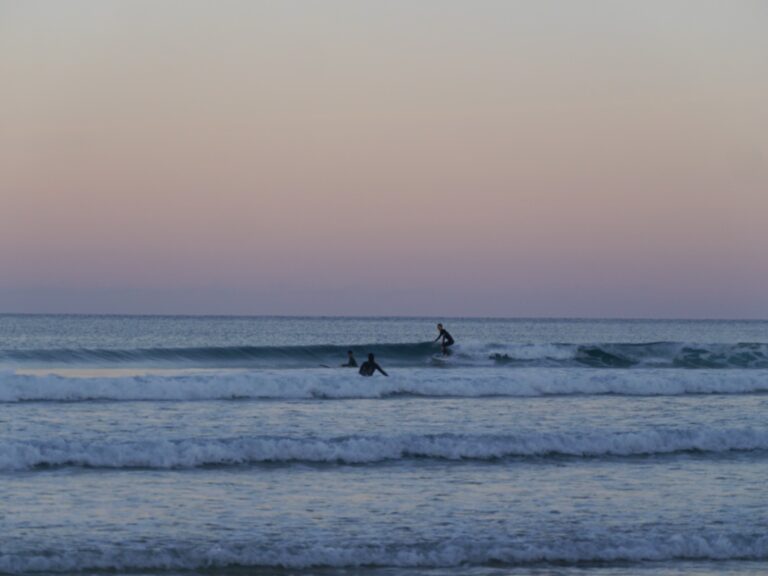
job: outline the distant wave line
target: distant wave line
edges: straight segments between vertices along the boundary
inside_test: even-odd
[[[321,364],[336,366],[346,359],[346,350],[352,350],[360,358],[372,351],[384,361],[396,366],[432,366],[440,348],[433,342],[415,343],[379,343],[340,345],[198,347],[176,348],[95,349],[79,348],[44,349],[13,349],[0,351],[0,362],[25,365],[122,366],[140,365],[262,368],[297,368],[317,366]],[[437,364],[441,367],[499,366],[510,367],[573,367],[618,368],[658,367],[694,369],[768,368],[768,344],[755,342],[727,343],[648,342],[644,343],[540,343],[532,344],[463,342],[453,348],[454,353]]]

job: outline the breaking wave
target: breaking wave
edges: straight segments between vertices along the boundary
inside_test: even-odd
[[[356,435],[322,439],[265,436],[206,439],[113,441],[90,441],[59,439],[40,441],[0,441],[0,471],[14,471],[50,467],[126,468],[173,469],[276,463],[369,464],[414,459],[493,461],[514,458],[584,457],[588,458],[649,456],[693,452],[705,454],[768,450],[768,429],[741,428],[720,430],[702,429],[667,429],[629,432],[595,431],[584,433],[550,433],[534,432],[506,435],[480,434],[415,434],[388,436],[372,435]]]
[[[352,370],[328,370],[324,369],[206,372],[177,375],[150,374],[135,376],[78,378],[56,375],[20,374],[12,371],[0,372],[0,402],[51,401],[162,401],[385,398],[403,396],[446,397],[530,397],[558,395],[674,396],[692,394],[751,394],[768,392],[768,370],[706,370],[688,371],[657,369],[624,370],[529,368],[507,371],[490,368],[440,371],[423,368],[391,370],[390,377],[361,378]]]
[[[570,344],[564,343],[538,344],[512,344],[462,343],[455,346],[452,354],[448,359],[435,358],[440,348],[432,342],[418,343],[375,343],[360,345],[268,346],[119,349],[37,349],[0,351],[0,362],[25,365],[162,366],[180,366],[236,368],[290,368],[315,367],[319,364],[337,366],[345,360],[347,349],[353,350],[359,359],[372,351],[390,365],[415,367],[436,364],[440,366],[573,367],[613,368],[664,367],[696,369],[711,368],[768,368],[768,343],[706,344],[670,342]]]

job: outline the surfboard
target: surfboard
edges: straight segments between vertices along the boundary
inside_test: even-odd
[[[434,355],[431,357],[431,362],[434,364],[440,365],[444,365],[448,362],[448,357],[443,355],[441,354],[443,353],[439,353]]]

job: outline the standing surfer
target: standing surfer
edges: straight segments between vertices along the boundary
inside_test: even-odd
[[[455,341],[448,331],[444,329],[443,325],[438,322],[437,327],[439,333],[437,337],[434,342],[441,340],[441,344],[442,354],[445,356],[449,354],[448,348],[453,345]]]

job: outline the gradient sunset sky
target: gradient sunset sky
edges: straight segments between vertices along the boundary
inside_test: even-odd
[[[759,0],[299,1],[0,0],[0,312],[636,317],[768,318],[768,2]]]

